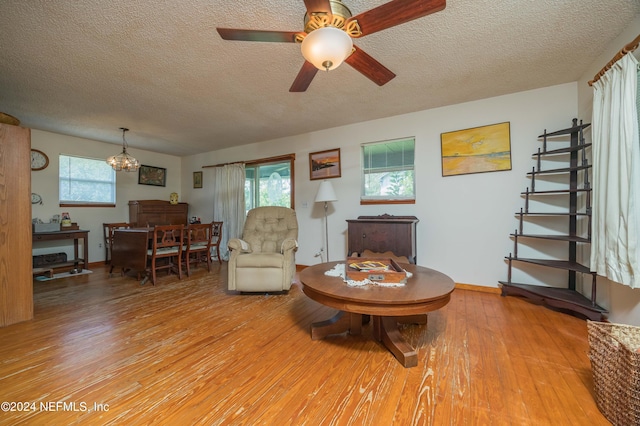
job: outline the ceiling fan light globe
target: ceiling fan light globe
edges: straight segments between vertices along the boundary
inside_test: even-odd
[[[317,68],[321,70],[332,70],[338,67],[351,53],[353,46],[352,38],[346,32],[334,27],[324,27],[315,30],[308,34],[302,42],[301,49],[303,57]]]

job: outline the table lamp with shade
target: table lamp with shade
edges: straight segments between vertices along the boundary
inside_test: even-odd
[[[328,225],[327,214],[328,206],[328,202],[337,201],[337,198],[331,182],[327,180],[321,182],[316,195],[315,202],[324,202],[325,231],[326,250],[327,258],[327,263],[329,260]]]

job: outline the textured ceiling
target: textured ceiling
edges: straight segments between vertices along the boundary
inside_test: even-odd
[[[303,62],[298,45],[287,43],[266,43],[223,41],[214,28],[219,27],[295,31],[302,30],[305,7],[302,0],[184,0],[178,1],[82,0],[2,0],[0,12],[0,111],[19,117],[23,126],[118,144],[122,143],[119,126],[132,129],[126,136],[130,146],[175,155],[189,155],[395,115],[577,80],[600,53],[640,12],[640,0],[448,0],[444,11],[356,40],[357,44],[398,76],[380,88],[345,63],[330,73],[319,72],[305,93],[292,93],[288,91]],[[354,15],[381,5],[386,0],[343,0]]]

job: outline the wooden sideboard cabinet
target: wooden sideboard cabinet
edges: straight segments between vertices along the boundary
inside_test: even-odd
[[[365,250],[370,250],[374,252],[381,252],[391,251],[397,256],[406,256],[411,263],[416,263],[417,250],[416,249],[416,226],[419,220],[413,216],[394,216],[385,214],[378,216],[360,216],[356,219],[348,220],[348,255],[355,253],[361,254]]]
[[[182,224],[187,225],[188,221],[188,204],[184,203],[172,204],[168,201],[160,200],[133,200],[129,202],[129,222],[136,227],[141,227],[171,224]]]

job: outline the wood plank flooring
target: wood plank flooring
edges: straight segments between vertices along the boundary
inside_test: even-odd
[[[211,273],[200,267],[189,279],[160,275],[157,286],[142,285],[133,277],[109,276],[105,267],[96,266],[93,274],[45,282],[34,282],[35,319],[0,329],[0,401],[14,402],[22,411],[0,412],[0,425],[114,424],[289,425],[609,425],[595,405],[585,321],[508,296],[456,289],[448,306],[429,314],[427,326],[410,325],[401,327],[404,337],[418,349],[419,365],[406,370],[389,352],[371,338],[371,325],[365,326],[362,336],[337,335],[320,341],[310,341],[310,323],[331,317],[336,312],[307,298],[296,283],[288,294],[237,295],[226,291],[226,265],[214,265]]]

